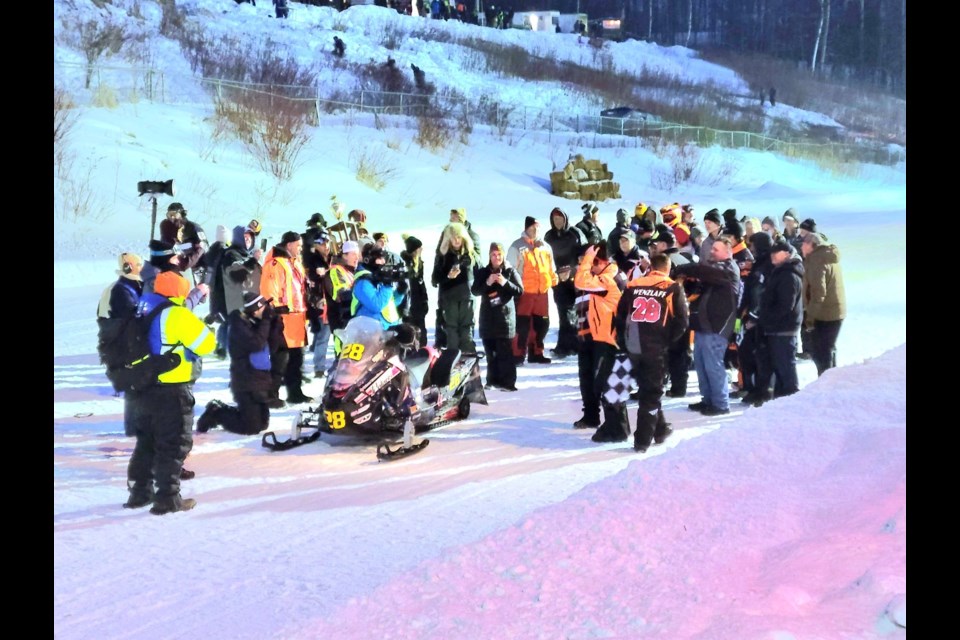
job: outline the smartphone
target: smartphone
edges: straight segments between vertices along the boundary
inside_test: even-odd
[[[260,245],[261,251],[266,251],[267,247],[267,239],[263,238]]]

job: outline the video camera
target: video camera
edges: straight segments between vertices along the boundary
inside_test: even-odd
[[[137,184],[138,191],[140,196],[147,194],[164,194],[172,197],[175,195],[174,184],[174,180],[171,179],[166,181],[139,181]]]
[[[385,264],[380,266],[377,270],[376,274],[378,279],[385,283],[396,283],[406,279],[407,270],[405,265],[397,263],[398,264]]]

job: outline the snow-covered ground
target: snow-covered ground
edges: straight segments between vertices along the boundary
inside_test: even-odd
[[[477,128],[467,141],[434,155],[416,145],[409,127],[375,128],[368,117],[328,116],[314,132],[292,181],[280,184],[255,167],[236,142],[211,142],[211,107],[192,83],[194,104],[122,104],[113,110],[83,106],[66,150],[74,160],[69,182],[54,175],[57,198],[89,196],[91,211],[76,219],[54,206],[54,634],[59,638],[712,638],[904,637],[906,620],[905,400],[906,270],[902,262],[906,190],[904,168],[861,167],[854,177],[828,175],[814,166],[755,151],[704,150],[702,179],[665,192],[651,185],[666,162],[631,139],[573,137]],[[161,518],[121,509],[132,440],[123,436],[122,401],[114,397],[97,361],[95,309],[101,290],[114,279],[118,252],[147,250],[150,204],[136,197],[136,181],[176,179],[178,196],[158,202],[180,201],[208,232],[259,217],[273,240],[288,229],[301,230],[312,211],[328,214],[331,195],[368,213],[371,230],[389,232],[393,251],[402,249],[401,231],[435,244],[450,208],[463,206],[483,243],[514,241],[527,214],[545,220],[555,205],[578,219],[580,203],[550,196],[548,173],[574,152],[609,163],[624,197],[601,204],[601,228],[609,232],[618,206],[692,202],[699,217],[710,208],[736,208],[741,215],[778,217],[791,205],[810,218],[841,248],[849,311],[838,344],[839,367],[817,380],[811,363],[800,363],[800,394],[716,419],[685,410],[697,397],[694,376],[687,399],[664,399],[675,434],[640,456],[625,445],[596,445],[570,425],[581,415],[575,361],[520,367],[517,393],[488,392],[489,405],[433,435],[425,452],[397,463],[377,464],[372,448],[328,438],[290,452],[270,453],[258,440],[218,431],[197,435],[187,464],[198,476],[183,484],[184,495],[199,500],[195,510]],[[572,37],[434,24],[359,6],[341,15],[296,4],[287,23],[268,18],[271,7],[200,0],[177,3],[191,11],[210,11],[209,28],[273,39],[296,56],[324,48],[338,32],[361,55],[383,28],[447,29],[524,44],[544,55],[571,59],[583,53]],[[680,48],[629,42],[610,49],[618,63],[658,65],[720,84],[738,82],[728,70],[710,68]],[[402,62],[449,64],[458,54],[443,43],[410,37],[392,55]],[[209,359],[195,388],[198,414],[213,397],[229,401],[227,364]],[[363,151],[396,169],[380,193],[357,181],[350,155]],[[176,48],[144,26],[154,62],[175,75],[189,70]],[[59,17],[95,11],[89,2],[55,2],[55,57],[77,53],[57,43]],[[554,102],[565,92],[545,85],[522,94]],[[273,411],[271,428],[286,431],[294,410]],[[465,78],[460,90],[489,91],[490,78]],[[159,16],[158,4],[139,2],[147,25]],[[118,0],[101,10],[117,14],[134,3]],[[727,176],[714,185],[709,173]]]

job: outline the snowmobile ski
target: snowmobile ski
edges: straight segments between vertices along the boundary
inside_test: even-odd
[[[316,430],[309,435],[292,438],[282,441],[278,441],[275,434],[271,431],[264,433],[262,440],[262,446],[273,451],[285,451],[318,440],[321,434],[320,430]]]
[[[378,461],[392,461],[408,457],[417,453],[426,447],[430,443],[429,439],[424,439],[419,442],[410,446],[404,446],[401,444],[395,449],[391,449],[388,444],[380,444],[377,448],[377,457]]]

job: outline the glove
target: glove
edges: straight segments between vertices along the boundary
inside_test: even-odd
[[[290,313],[290,309],[288,305],[285,305],[281,306],[274,307],[275,314],[286,314]]]

